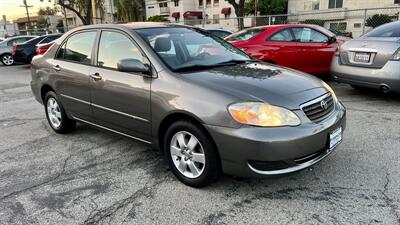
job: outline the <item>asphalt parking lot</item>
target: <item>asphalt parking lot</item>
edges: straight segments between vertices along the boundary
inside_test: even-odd
[[[97,130],[85,125],[79,125],[72,134],[60,135],[53,132],[46,121],[43,107],[32,98],[29,85],[30,75],[27,66],[4,67],[0,64],[0,224],[294,224],[400,224],[400,96],[395,94],[385,95],[370,90],[358,91],[346,85],[331,83],[347,109],[348,119],[343,142],[331,156],[310,169],[284,177],[264,179],[248,179],[223,176],[219,182],[202,189],[195,189],[181,184],[168,170],[161,154],[145,145],[127,138]]]

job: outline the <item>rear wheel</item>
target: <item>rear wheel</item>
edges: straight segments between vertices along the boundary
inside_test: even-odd
[[[58,99],[56,94],[52,91],[50,91],[46,94],[44,103],[45,107],[46,116],[49,123],[51,127],[55,132],[60,133],[67,133],[73,130],[76,124],[77,123],[73,120],[69,119],[66,115],[65,111],[61,103]]]
[[[215,146],[208,134],[200,127],[188,121],[178,121],[170,126],[167,131],[164,140],[165,155],[172,171],[177,178],[182,182],[187,185],[195,187],[203,187],[217,180],[220,174],[220,160]]]
[[[14,64],[13,56],[11,54],[7,53],[1,56],[1,60],[2,64],[6,66],[10,66]]]

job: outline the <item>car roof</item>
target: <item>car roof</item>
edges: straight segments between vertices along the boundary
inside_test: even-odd
[[[152,28],[162,28],[181,27],[190,27],[190,26],[175,24],[166,23],[154,22],[130,22],[132,23],[118,24],[104,24],[88,25],[79,27],[75,30],[93,29],[112,28],[118,28],[133,29]]]

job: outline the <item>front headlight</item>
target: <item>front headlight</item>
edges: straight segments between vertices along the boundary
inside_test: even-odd
[[[244,102],[240,103],[236,103],[229,106],[228,110],[234,120],[242,124],[257,126],[268,127],[291,126],[295,126],[300,125],[301,122],[297,115],[291,111],[287,109],[259,102]]]
[[[339,102],[338,101],[337,97],[334,91],[329,85],[324,82],[323,81],[323,86],[330,92],[335,102]]]

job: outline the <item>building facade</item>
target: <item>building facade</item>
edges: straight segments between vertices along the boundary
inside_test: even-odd
[[[225,0],[146,0],[146,19],[158,15],[166,18],[172,22],[186,24],[188,25],[201,26],[203,21],[203,16],[205,16],[205,21],[208,27],[222,28],[228,29],[233,31],[237,29],[237,25],[234,20],[230,19],[230,17],[236,17],[232,6]]]
[[[355,37],[359,36],[364,32],[372,28],[365,25],[365,20],[376,14],[385,14],[395,19],[399,17],[400,10],[395,8],[400,6],[400,0],[288,0],[288,6],[289,22],[302,22],[308,20],[315,20],[324,21],[324,27],[335,30],[341,31],[352,32]]]

